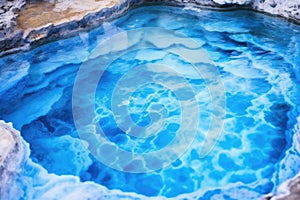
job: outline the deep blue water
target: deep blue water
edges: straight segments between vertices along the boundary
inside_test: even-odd
[[[199,190],[211,190],[228,186],[249,188],[258,193],[265,194],[273,190],[277,178],[278,163],[291,143],[292,128],[300,111],[299,106],[300,27],[279,19],[248,11],[237,11],[223,12],[202,10],[194,11],[171,7],[155,6],[134,9],[124,16],[89,32],[82,32],[76,37],[57,41],[41,46],[29,52],[11,55],[0,59],[0,119],[11,121],[30,145],[32,159],[47,169],[50,173],[75,175],[80,177],[82,181],[94,181],[112,189],[120,189],[150,196],[162,195],[170,197]],[[102,131],[108,141],[101,143],[97,139]],[[132,153],[123,157],[119,153],[123,151]],[[110,141],[116,145],[108,146]],[[162,151],[168,147],[170,151]],[[89,146],[89,151],[84,147]]]

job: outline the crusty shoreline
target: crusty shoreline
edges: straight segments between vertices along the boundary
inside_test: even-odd
[[[178,5],[182,6],[187,5],[206,6],[220,8],[227,8],[233,6],[237,8],[241,7],[263,12],[293,20],[300,23],[300,1],[294,0],[289,1],[283,0],[266,0],[262,1],[250,0],[169,0],[125,0],[115,4],[107,8],[102,8],[98,10],[90,12],[83,12],[81,18],[63,21],[60,23],[48,23],[36,28],[32,28],[23,29],[18,26],[16,15],[20,14],[19,10],[24,9],[25,1],[21,0],[15,0],[12,2],[17,2],[7,7],[8,14],[13,15],[11,18],[5,18],[10,20],[8,25],[4,25],[0,29],[0,56],[25,50],[29,50],[34,45],[38,45],[53,40],[77,34],[79,31],[88,29],[99,25],[105,21],[119,16],[136,6],[140,6],[146,3],[151,4],[163,4]],[[21,162],[23,155],[19,145],[21,140],[19,133],[18,135],[12,128],[11,132],[12,136],[7,135],[9,129],[10,130],[9,126],[2,123],[0,123],[0,135],[5,132],[6,136],[5,141],[12,145],[8,145],[6,149],[0,152],[11,152],[7,154],[0,155],[0,180],[1,185],[4,185],[4,181],[8,181],[10,180],[1,179],[1,174],[8,173],[14,173],[14,170],[8,171],[3,163],[14,162]],[[300,173],[292,179],[284,183],[279,188],[278,194],[271,194],[262,198],[267,199],[295,199],[295,196],[300,198],[300,188],[296,185],[300,185]],[[1,5],[9,1],[6,0],[0,0]],[[5,140],[1,137],[0,143]],[[0,15],[3,15],[2,11],[0,9]],[[0,21],[4,18],[0,17]]]
[[[44,2],[42,6],[49,5],[55,8],[47,14],[53,17],[53,21],[47,22],[44,17],[45,23],[43,24],[43,18],[40,18],[44,11],[41,11],[42,14],[35,17],[39,25],[35,26],[28,24],[21,24],[22,21],[33,20],[32,13],[27,13],[31,5],[26,5],[25,0],[0,0],[0,4],[5,6],[0,7],[0,57],[9,54],[27,50],[34,46],[54,40],[74,35],[83,30],[87,30],[100,25],[105,21],[118,17],[125,13],[131,8],[145,4],[162,4],[182,6],[200,6],[223,9],[233,8],[238,9],[240,8],[253,10],[266,13],[271,15],[284,17],[300,24],[300,0],[235,0],[108,0],[108,5],[90,2],[94,0],[89,0],[89,9],[84,9],[78,10],[78,6],[70,6],[76,4],[76,0],[67,0],[63,1],[57,0],[50,1],[55,3],[46,3],[50,0],[40,1],[35,2]],[[63,18],[56,19],[60,14]],[[67,7],[68,9],[64,9],[61,7]],[[70,14],[70,10],[75,12]],[[31,3],[33,5],[38,3]],[[7,8],[5,11],[3,7]]]

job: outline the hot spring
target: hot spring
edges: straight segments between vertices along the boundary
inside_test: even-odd
[[[78,176],[81,181],[92,181],[105,186],[110,189],[119,189],[126,192],[133,192],[147,196],[158,196],[173,197],[198,191],[203,191],[203,199],[209,199],[210,195],[230,189],[235,193],[238,199],[250,199],[271,192],[282,182],[294,176],[300,168],[300,162],[290,163],[285,159],[292,144],[293,129],[299,115],[300,47],[300,27],[284,20],[245,10],[226,12],[196,9],[186,9],[164,6],[147,6],[133,9],[120,18],[104,23],[101,27],[88,31],[82,31],[76,36],[51,42],[38,47],[30,51],[9,55],[0,59],[1,72],[0,81],[0,118],[13,123],[14,127],[21,132],[22,137],[30,144],[31,159],[46,169],[50,174]]]

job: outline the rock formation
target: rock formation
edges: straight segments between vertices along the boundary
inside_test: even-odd
[[[0,0],[0,39],[8,34],[10,34],[14,31],[16,24],[16,19],[17,15],[16,12],[22,8],[25,4],[25,0]]]
[[[15,199],[71,199],[75,200],[78,199],[82,200],[85,199],[131,199],[139,200],[137,199],[143,199],[146,197],[132,193],[126,193],[116,190],[109,190],[102,186],[91,182],[80,182],[79,177],[69,176],[60,176],[48,173],[45,169],[34,163],[33,163],[29,157],[29,145],[21,138],[20,133],[13,128],[11,123],[5,123],[4,121],[0,121],[0,195],[0,199],[6,200]]]
[[[42,27],[25,31],[19,28],[16,19],[18,12],[25,4],[25,0],[0,0],[0,56],[9,53],[15,52],[24,49],[29,49],[31,44],[38,42],[48,41],[49,39],[58,38],[67,35],[75,34],[79,30],[101,24],[104,20],[115,17],[128,10],[129,6],[138,5],[145,2],[152,3],[164,3],[171,4],[208,6],[224,8],[234,6],[247,8],[291,19],[300,23],[300,0],[198,0],[126,0],[112,7],[85,14],[83,18],[78,20],[66,21],[60,24],[46,24]],[[48,173],[32,162],[29,158],[29,150],[28,146],[22,139],[17,131],[13,129],[11,125],[0,120],[0,199],[11,199],[13,195],[17,194],[22,195],[26,192],[27,198],[48,199],[53,195],[57,195],[64,191],[66,200],[77,196],[78,193],[85,194],[85,199],[92,198],[101,199],[104,195],[106,199],[122,198],[142,199],[140,195],[110,191],[103,187],[92,183],[81,183],[78,178],[67,176],[58,176]],[[288,199],[299,199],[300,193],[300,174],[281,185],[276,192],[263,198],[275,200]],[[294,137],[294,151],[299,150],[299,130]],[[36,185],[36,179],[44,183],[41,185]],[[60,7],[56,7],[57,11],[62,11]],[[84,190],[90,193],[83,193]],[[26,185],[26,187],[21,187],[21,185]],[[32,192],[27,194],[28,190]],[[29,2],[34,3],[34,1]]]
[[[140,5],[143,3],[160,3],[185,6],[205,6],[221,8],[225,8],[232,7],[236,8],[241,7],[284,17],[299,23],[300,21],[300,4],[299,0],[292,0],[288,1],[282,0],[115,0],[108,1],[107,8],[100,7],[105,1],[95,1],[94,6],[93,5],[92,0],[84,3],[86,6],[75,0],[69,0],[65,1],[57,0],[46,0],[44,1],[50,3],[53,8],[48,14],[50,16],[62,15],[64,18],[56,23],[47,22],[39,27],[28,27],[24,28],[18,26],[16,18],[18,12],[25,4],[25,0],[0,0],[1,5],[0,10],[0,56],[22,50],[29,49],[31,45],[39,41],[39,44],[50,40],[75,34],[80,30],[99,25],[105,20],[116,17],[127,11],[129,7]],[[69,10],[74,10],[77,16],[76,18],[70,17]],[[32,0],[27,2],[27,4],[34,4],[41,1]],[[35,18],[39,21],[40,14]],[[25,15],[24,19],[28,19],[30,17]],[[88,10],[92,7],[96,8],[90,10]],[[22,15],[23,11],[18,14]],[[79,8],[81,12],[77,12]]]
[[[274,193],[265,196],[260,200],[296,200],[300,199],[300,174],[299,172],[296,176],[284,182],[279,185]],[[300,117],[298,117],[298,123],[299,124],[295,125],[295,132],[293,136],[293,143],[291,148],[287,150],[288,154],[281,162],[281,164],[289,166],[289,165],[293,165],[295,161],[299,158],[300,146]],[[288,169],[287,169],[283,168],[281,168],[282,173],[287,173]]]

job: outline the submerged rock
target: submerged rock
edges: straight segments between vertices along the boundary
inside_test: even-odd
[[[133,199],[137,200],[146,198],[144,196],[133,193],[126,193],[116,190],[109,190],[102,186],[91,182],[80,182],[79,177],[64,175],[66,176],[60,176],[53,174],[49,174],[45,169],[31,161],[29,157],[29,145],[21,138],[20,133],[13,128],[11,123],[6,123],[0,120],[0,199],[4,199],[8,200],[13,199],[71,199],[75,200],[78,199],[82,200],[87,199],[125,199],[129,200]]]
[[[110,191],[99,185],[90,182],[86,183],[81,183],[78,178],[71,176],[57,176],[52,174],[48,174],[44,169],[34,163],[28,158],[29,150],[27,145],[21,138],[19,133],[12,128],[11,124],[7,124],[2,121],[0,124],[0,161],[0,199],[6,199],[19,198],[14,195],[16,194],[29,199],[35,198],[38,199],[50,199],[58,196],[65,199],[76,197],[82,199],[89,199],[87,198],[99,199],[103,198],[110,199],[120,198],[135,199],[144,198],[135,194],[126,194],[119,192]],[[10,1],[4,0],[0,0],[1,4],[6,6],[0,6],[0,55],[14,51],[21,48],[27,48],[31,44],[44,39],[61,37],[67,34],[73,34],[84,28],[90,27],[99,24],[108,19],[128,10],[131,5],[135,5],[143,3],[145,1],[123,1],[123,3],[110,8],[87,14],[81,19],[69,21],[65,21],[59,24],[47,24],[42,28],[31,30],[25,34],[23,30],[18,30],[16,26],[16,9],[21,8],[25,1],[21,0]],[[300,2],[296,0],[287,1],[283,0],[267,0],[263,1],[255,0],[174,0],[171,4],[179,4],[192,3],[192,5],[204,5],[220,7],[224,7],[233,5],[238,6],[243,6],[276,15],[282,16],[299,21],[300,19]],[[298,187],[300,183],[300,174],[294,178],[286,182],[278,188],[278,191],[266,198],[279,199],[298,199],[300,194]],[[295,134],[294,139],[294,144],[291,151],[295,152],[299,152],[299,134]],[[291,162],[294,160],[293,153],[283,161]],[[60,6],[54,8],[59,12],[65,9]],[[169,3],[172,1],[164,0],[159,2]],[[63,193],[64,197],[59,196]],[[12,5],[11,7],[5,5]]]
[[[279,177],[278,176],[279,181],[279,185],[274,193],[265,196],[260,200],[298,200],[300,197],[300,173],[299,173],[294,177],[290,179],[283,182],[283,184],[281,180],[282,180],[284,176],[289,176],[291,172],[290,166],[297,166],[299,162],[300,142],[300,117],[298,117],[298,123],[295,127],[295,132],[293,136],[293,139],[291,148],[286,151],[286,155],[283,159],[280,164]]]

